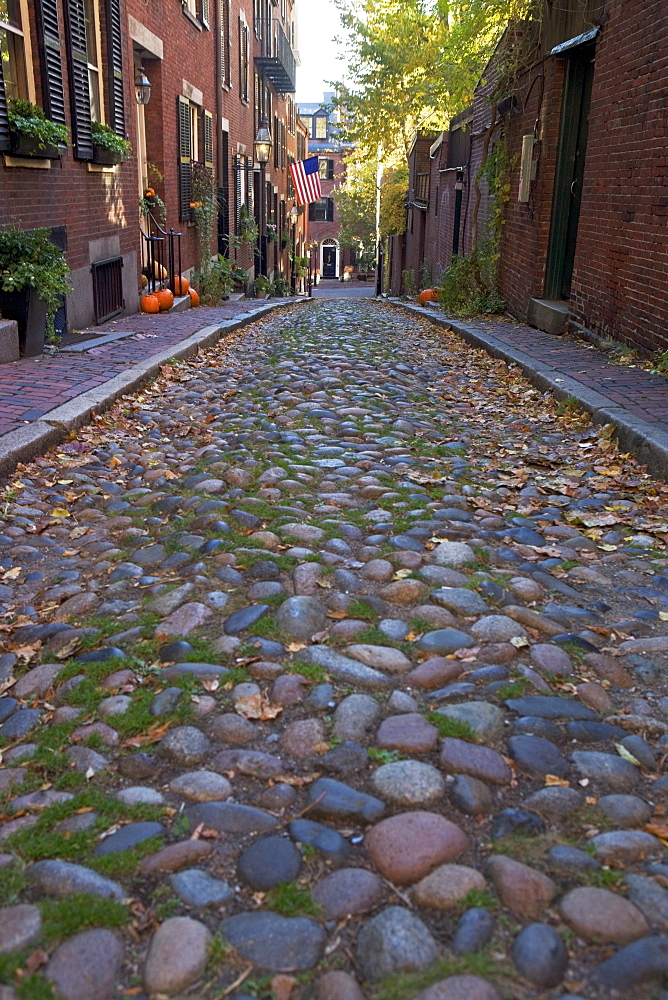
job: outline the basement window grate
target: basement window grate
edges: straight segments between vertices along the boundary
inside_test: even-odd
[[[122,311],[125,305],[122,286],[122,278],[123,258],[120,256],[93,263],[91,269],[93,288],[95,320],[97,325],[117,315]]]

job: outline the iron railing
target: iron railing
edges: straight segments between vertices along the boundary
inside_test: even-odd
[[[177,295],[175,279],[181,276],[182,269],[181,246],[181,233],[174,231],[172,227],[168,232],[161,227],[150,211],[145,217],[147,232],[140,226],[142,254],[142,272],[147,278],[149,291],[153,291],[167,283],[173,294]]]
[[[262,70],[278,92],[283,93],[294,93],[296,89],[296,60],[289,40],[277,19],[268,17],[262,19],[260,55],[255,57],[255,65]]]
[[[94,262],[91,267],[95,319],[96,325],[104,322],[122,312],[125,302],[123,297],[122,278],[123,259],[120,255],[116,257]]]

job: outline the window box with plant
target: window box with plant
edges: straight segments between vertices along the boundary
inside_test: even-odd
[[[275,223],[268,222],[266,225],[266,238],[268,242],[272,242],[276,241],[277,237],[277,227]]]
[[[8,102],[8,113],[11,147],[10,152],[14,155],[31,158],[53,158],[60,157],[69,140],[67,128],[48,119],[41,107],[21,98],[14,98]]]
[[[14,320],[18,323],[21,355],[34,356],[42,353],[45,337],[54,338],[54,317],[61,304],[61,297],[70,291],[68,280],[69,268],[62,253],[51,240],[49,228],[41,228],[26,232],[15,228],[0,229],[0,312],[4,318]]]
[[[91,127],[93,143],[93,163],[103,165],[115,165],[123,162],[130,156],[132,149],[131,143],[115,133],[111,127],[102,123],[94,121]]]
[[[286,249],[290,245],[291,239],[290,233],[286,231],[281,231],[281,249]]]

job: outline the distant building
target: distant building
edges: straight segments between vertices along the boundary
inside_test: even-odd
[[[338,136],[339,114],[332,106],[334,92],[325,92],[323,102],[319,104],[298,104],[299,115],[309,128],[308,154],[319,156],[319,162],[322,196],[320,200],[311,204],[308,209],[308,226],[309,242],[312,248],[312,265],[322,278],[335,278],[343,280],[345,267],[355,267],[355,254],[353,250],[341,248],[339,240],[339,223],[337,205],[332,195],[344,182],[346,171],[344,157],[352,149],[351,145],[341,141]]]

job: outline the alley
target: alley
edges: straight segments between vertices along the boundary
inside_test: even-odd
[[[667,815],[668,654],[667,487],[619,452],[610,431],[532,387],[519,373],[426,321],[383,302],[339,298],[289,308],[240,331],[192,360],[164,366],[160,378],[0,484],[0,853],[0,1000],[49,1000],[54,989],[82,1000],[150,996],[291,1000],[608,1000],[651,1000],[668,965]]]

